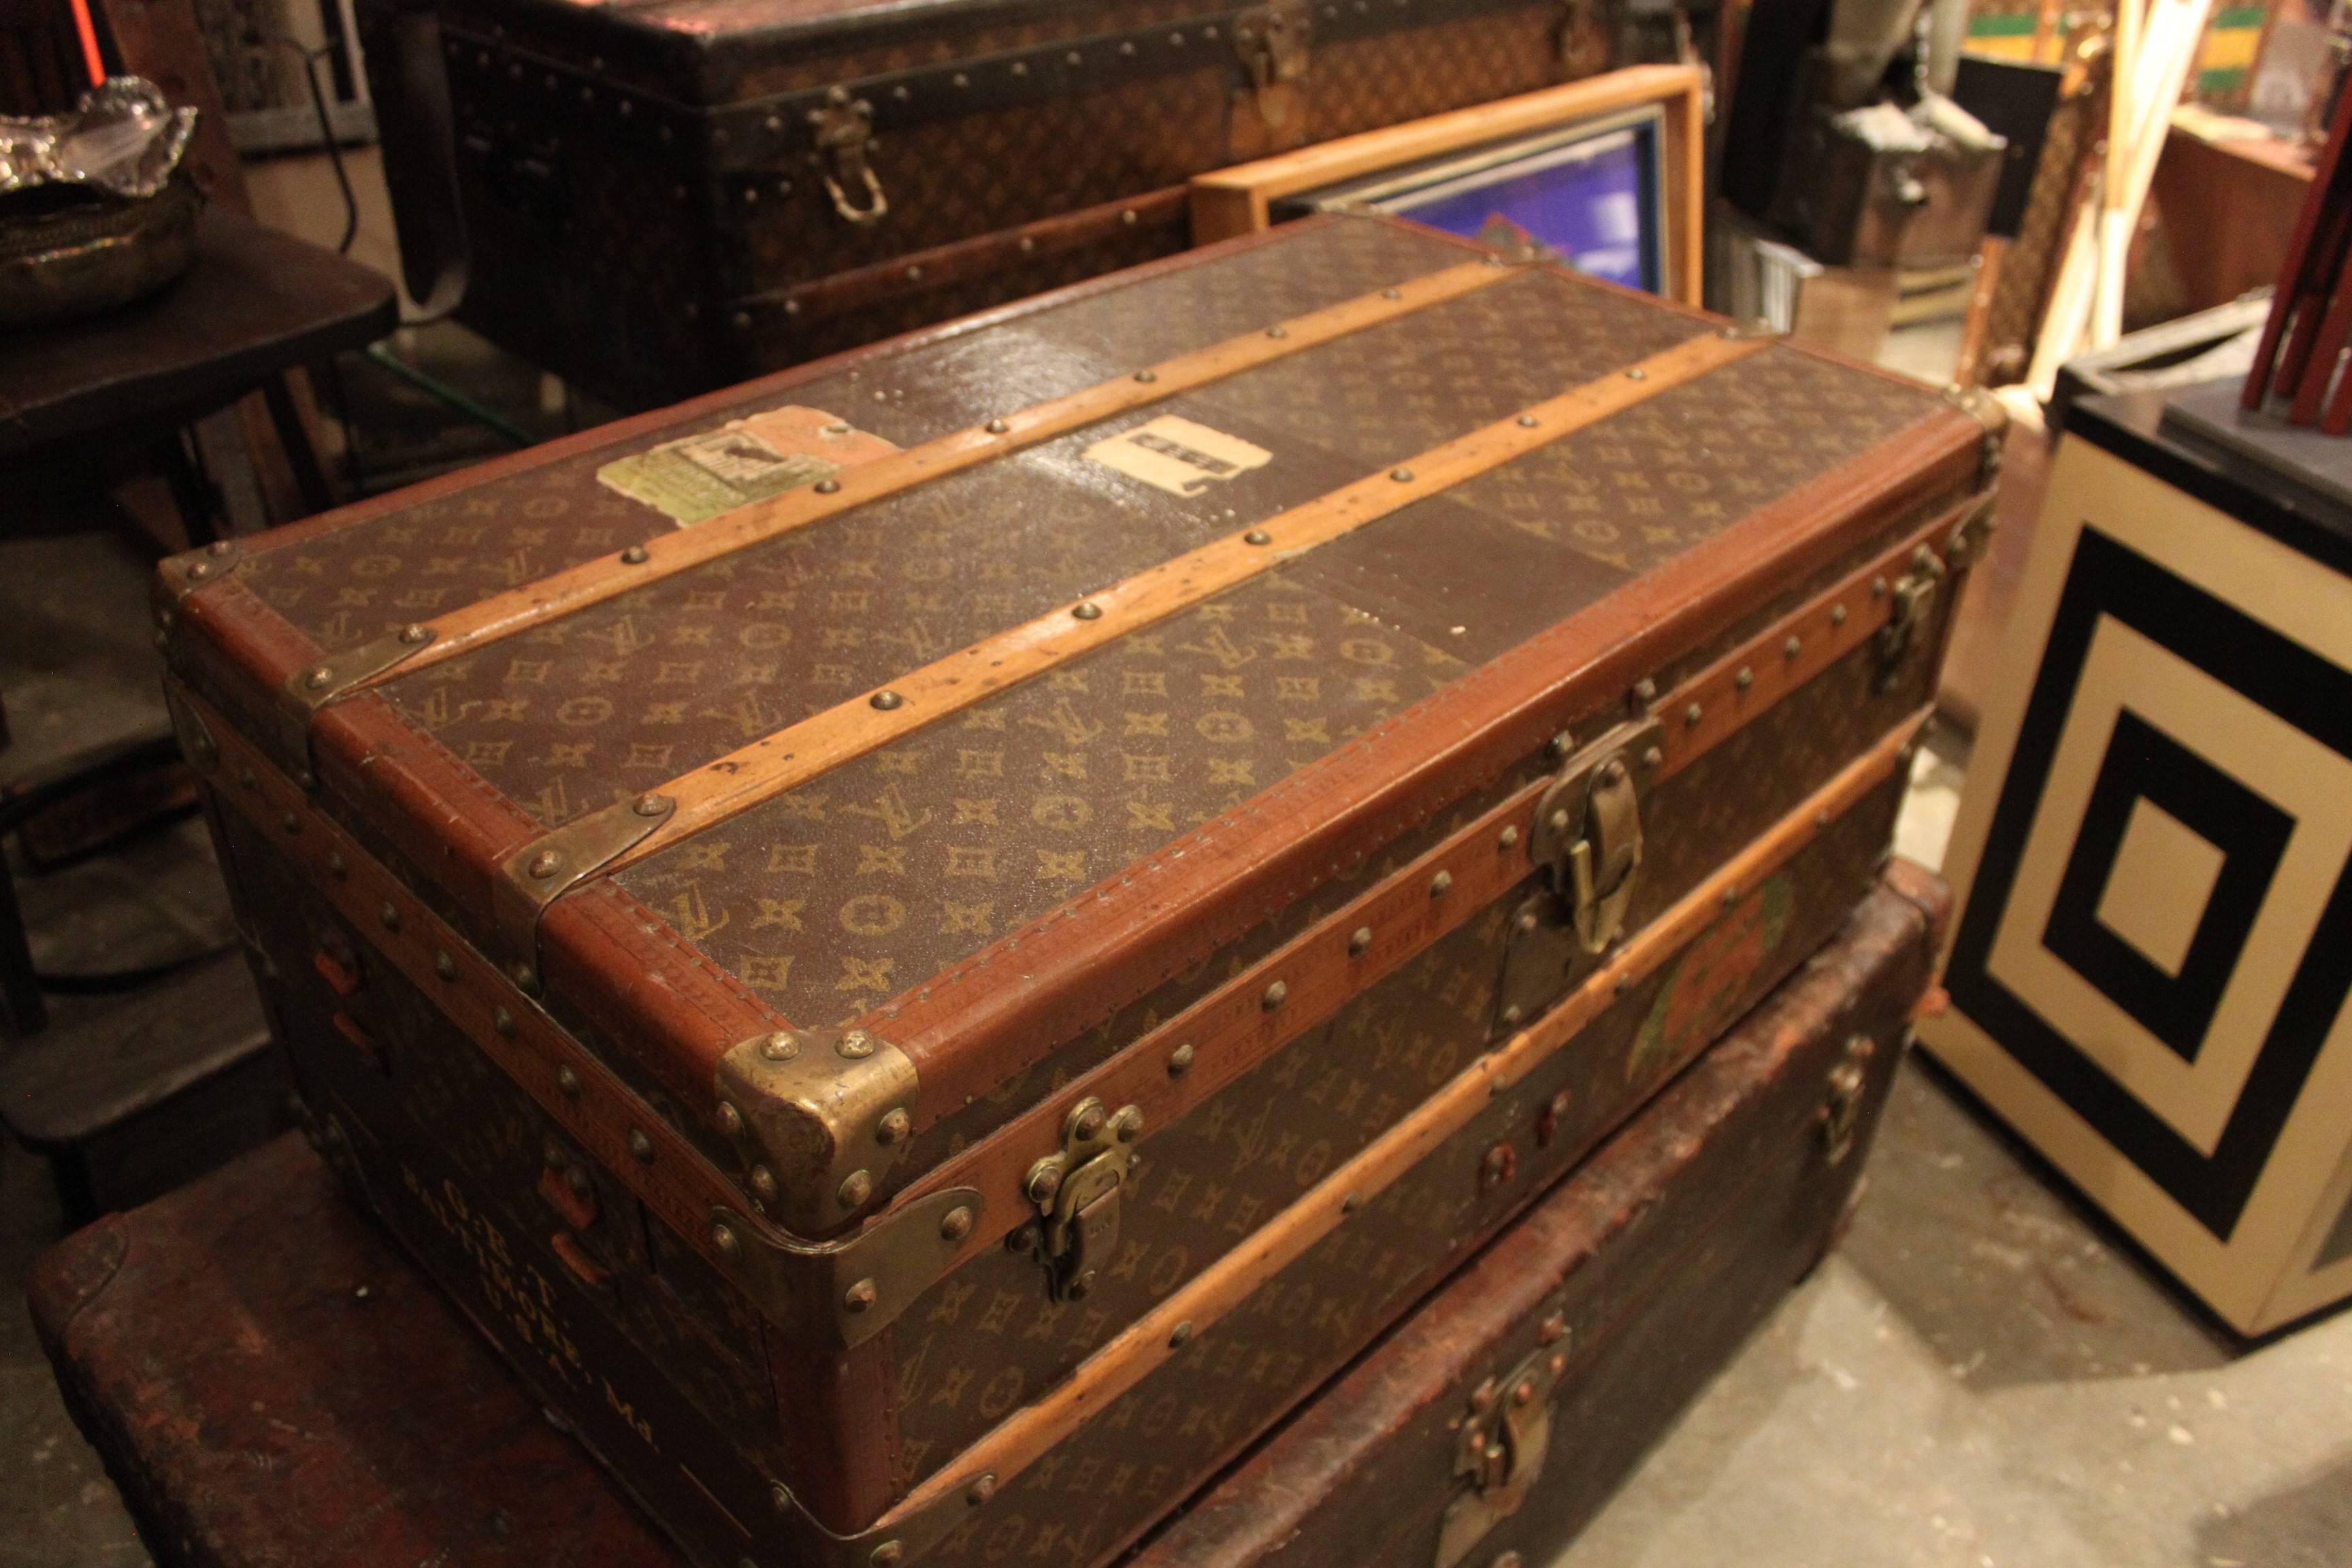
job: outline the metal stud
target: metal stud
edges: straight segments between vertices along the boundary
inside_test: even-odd
[[[1265,530],[1252,530],[1244,535],[1244,542],[1254,546],[1265,546],[1271,543],[1271,536]]]
[[[1133,375],[1133,380],[1139,383],[1149,384],[1156,382],[1157,378],[1156,373],[1149,369],[1136,371]]]
[[[1735,676],[1735,685],[1738,690],[1745,692],[1752,687],[1754,680],[1753,671],[1750,668],[1744,666],[1738,669]]]
[[[1167,1063],[1167,1073],[1171,1078],[1181,1078],[1190,1070],[1194,1062],[1196,1054],[1194,1046],[1189,1042],[1179,1045],[1171,1054]]]
[[[1394,481],[1402,483],[1412,482],[1414,477],[1412,470],[1408,468],[1400,467],[1391,470],[1389,477]]]
[[[835,1194],[838,1205],[845,1210],[854,1210],[864,1205],[872,1195],[873,1179],[867,1171],[861,1169],[850,1173],[840,1184]]]
[[[775,1201],[779,1185],[772,1171],[766,1164],[754,1164],[748,1173],[749,1184],[753,1193],[761,1202],[772,1204]]]
[[[973,1213],[969,1206],[958,1205],[942,1216],[940,1226],[940,1233],[943,1240],[952,1243],[960,1243],[969,1236],[974,1226]]]
[[[1639,367],[1628,369],[1624,374],[1626,379],[1637,382],[1646,380],[1646,372]]]
[[[1194,1332],[1194,1325],[1189,1319],[1179,1322],[1171,1332],[1169,1345],[1171,1349],[1180,1349],[1191,1340]]]
[[[643,1130],[632,1127],[626,1134],[626,1144],[630,1153],[639,1163],[651,1163],[655,1157],[656,1150],[651,1139]]]
[[[517,1033],[517,1025],[512,1014],[506,1008],[502,1006],[495,1009],[492,1021],[494,1031],[503,1037],[511,1037]]]
[[[987,433],[993,435],[1003,435],[1009,431],[1008,422],[1001,417],[990,419],[984,427]]]
[[[876,1282],[869,1277],[854,1282],[844,1294],[843,1310],[851,1314],[860,1314],[869,1310],[878,1301],[879,1292]]]
[[[1277,340],[1286,338],[1287,334],[1286,328],[1279,324],[1266,328],[1265,335],[1268,338]]]
[[[1692,702],[1686,706],[1684,714],[1684,721],[1686,726],[1696,726],[1700,722],[1703,711],[1699,703]]]
[[[400,910],[392,903],[387,901],[381,905],[378,912],[380,921],[387,931],[396,931],[400,929],[401,921]]]
[[[968,1505],[974,1507],[982,1506],[992,1500],[997,1490],[998,1483],[994,1473],[989,1472],[976,1478],[967,1489],[965,1495]]]
[[[1524,414],[1517,417],[1516,423],[1520,426],[1526,428],[1535,428],[1539,422],[1536,416],[1529,414]]]
[[[1842,626],[1848,618],[1848,609],[1843,604],[1833,605],[1831,614],[1831,622],[1833,626]]]
[[[897,710],[903,705],[904,699],[897,692],[887,689],[875,693],[869,700],[870,706],[878,710],[888,711]]]
[[[306,688],[313,690],[323,689],[332,681],[332,671],[329,667],[321,665],[314,668],[306,674],[304,681]]]
[[[1433,899],[1444,897],[1450,890],[1453,884],[1453,879],[1450,872],[1441,870],[1432,878],[1429,886],[1429,895]]]
[[[872,1037],[861,1029],[852,1029],[844,1033],[836,1043],[836,1053],[845,1059],[862,1060],[873,1056],[876,1048]]]
[[[674,807],[675,802],[670,797],[656,793],[648,793],[637,796],[632,805],[635,815],[645,817],[655,817],[666,815]]]
[[[1092,621],[1100,618],[1102,612],[1099,606],[1090,602],[1085,602],[1074,606],[1071,613],[1075,618],[1083,621]]]
[[[814,488],[817,494],[830,495],[838,493],[841,485],[836,479],[827,478],[817,482]]]
[[[1287,994],[1286,984],[1278,980],[1268,984],[1262,993],[1261,1005],[1263,1010],[1270,1012],[1279,1009],[1286,1000]]]
[[[646,563],[648,558],[648,552],[644,544],[633,544],[623,551],[620,557],[623,563],[628,564],[641,564]]]
[[[1520,829],[1515,825],[1509,825],[1502,828],[1498,836],[1498,849],[1507,851],[1515,847],[1520,840]]]
[[[1785,639],[1782,648],[1783,657],[1792,661],[1799,657],[1801,651],[1801,640],[1794,634]]]
[[[330,875],[339,879],[346,878],[348,874],[348,865],[341,850],[331,850],[326,858],[326,868]]]
[[[723,1222],[717,1222],[710,1227],[710,1238],[715,1248],[727,1259],[732,1262],[740,1257],[741,1244],[732,1228]]]
[[[713,1118],[722,1135],[731,1140],[741,1135],[744,1125],[740,1110],[731,1102],[721,1100],[718,1105]]]
[[[1633,694],[1636,702],[1645,707],[1654,702],[1657,696],[1657,688],[1654,679],[1644,678],[1636,682],[1633,689]]]
[[[908,1112],[903,1108],[894,1108],[884,1115],[877,1124],[876,1138],[877,1142],[886,1146],[894,1145],[906,1140],[911,1133],[911,1121]]]
[[[576,1070],[568,1064],[562,1064],[557,1068],[556,1083],[559,1089],[567,1099],[578,1100],[583,1092],[583,1086]]]
[[[1349,935],[1349,951],[1350,957],[1360,957],[1369,950],[1374,941],[1371,928],[1366,926],[1358,928]]]
[[[444,981],[454,981],[457,976],[457,968],[454,958],[447,951],[436,949],[434,955],[434,968],[437,976]]]
[[[1395,288],[1389,288],[1381,290],[1381,297],[1384,300],[1393,301],[1402,300],[1402,291]]]
[[[530,858],[527,867],[528,874],[535,879],[545,879],[553,876],[563,865],[562,857],[553,849],[543,849]]]

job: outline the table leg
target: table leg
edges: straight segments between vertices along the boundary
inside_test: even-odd
[[[293,399],[287,377],[282,374],[266,382],[263,391],[274,427],[286,454],[306,508],[313,515],[332,509],[334,497]]]

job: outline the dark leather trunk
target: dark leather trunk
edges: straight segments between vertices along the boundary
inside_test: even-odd
[[[1456,1563],[1547,1563],[1566,1546],[1789,1289],[1833,1245],[1858,1194],[1857,1176],[1929,974],[1948,898],[1924,872],[1898,866],[1827,947],[1598,1153],[1127,1563],[1126,1568],[1451,1568]]]
[[[1288,148],[1528,91],[1566,79],[1559,38],[1570,12],[1553,0],[1381,0],[1376,6],[1165,0],[840,5],[800,0],[684,0],[578,5],[568,0],[371,0],[361,7],[367,29],[412,287],[451,281],[452,251],[464,251],[463,321],[623,407],[645,407],[1178,251],[1189,242],[1181,186],[1194,174]]]
[[[1628,293],[1381,220],[1314,220],[797,372],[163,568],[158,605],[175,705],[272,1003],[330,1153],[657,1516],[713,1563],[911,1563],[1087,1450],[1142,1468],[1072,1532],[1098,1554],[1176,1501],[1591,1148],[1835,929],[1881,859],[1990,478],[1980,423],[1930,393]],[[1246,1385],[1172,1430],[1153,1412],[1192,1337],[1216,1338]]]

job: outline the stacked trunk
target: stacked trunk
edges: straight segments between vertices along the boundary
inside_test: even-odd
[[[1592,1150],[1838,930],[1875,879],[1991,475],[1985,424],[1918,387],[1582,279],[1381,219],[1316,219],[739,389],[163,569],[159,608],[175,706],[321,1146],[504,1352],[697,1561],[721,1565],[1108,1562],[1358,1352]]]
[[[654,406],[750,375],[1172,253],[1188,244],[1184,185],[1194,175],[1266,154],[1533,90],[1600,68],[1594,8],[1545,0],[940,0],[920,5],[824,0],[362,0],[360,11],[412,289],[462,300],[461,318],[520,354],[627,407]]]

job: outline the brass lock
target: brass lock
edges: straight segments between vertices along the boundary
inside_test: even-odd
[[[829,89],[824,106],[808,112],[816,151],[812,155],[837,216],[859,226],[872,226],[886,216],[889,206],[879,178],[867,158],[877,148],[872,135],[872,105],[865,100],[853,100],[845,89],[837,86]],[[853,190],[863,198],[863,206],[852,200]]]
[[[1035,1162],[1024,1179],[1024,1191],[1040,1210],[1040,1221],[1014,1234],[1013,1246],[1034,1252],[1046,1271],[1049,1292],[1056,1301],[1082,1300],[1093,1289],[1102,1264],[1117,1250],[1122,1192],[1134,1168],[1133,1147],[1143,1129],[1142,1112],[1132,1104],[1112,1112],[1097,1099],[1089,1096],[1072,1108],[1064,1120],[1064,1150]]]

